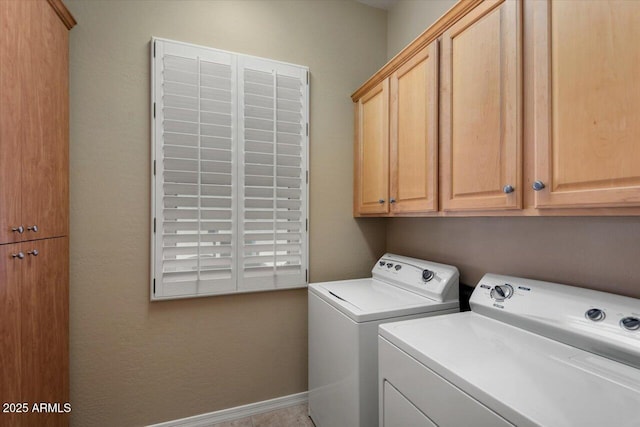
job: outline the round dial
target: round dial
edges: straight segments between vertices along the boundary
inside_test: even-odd
[[[434,276],[434,272],[427,269],[424,269],[422,273],[422,280],[425,282],[427,282],[431,280]]]
[[[490,294],[491,298],[495,299],[497,301],[503,301],[511,297],[514,291],[512,286],[508,284],[502,285],[497,285],[491,290]]]
[[[629,330],[634,331],[640,329],[640,319],[636,317],[629,316],[624,318],[620,321],[621,326],[626,329]]]
[[[592,309],[587,310],[585,314],[586,318],[595,322],[604,320],[605,316],[605,312],[600,309],[596,308],[592,308]]]

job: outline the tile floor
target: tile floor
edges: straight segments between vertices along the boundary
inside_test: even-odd
[[[308,404],[302,404],[259,414],[249,417],[213,425],[212,427],[315,427],[308,415]]]

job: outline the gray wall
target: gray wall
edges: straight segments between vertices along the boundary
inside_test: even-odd
[[[386,237],[382,220],[353,220],[352,215],[353,108],[349,95],[386,61],[386,12],[348,0],[218,1],[107,1],[65,0],[79,24],[70,33],[70,128],[71,246],[70,327],[72,426],[122,426],[141,425],[179,418],[305,391],[307,387],[307,312],[306,289],[149,303],[150,134],[149,129],[149,39],[157,36],[306,65],[311,69],[310,202],[310,275],[312,282],[367,275],[375,259],[384,251]]]
[[[411,218],[389,219],[387,251],[455,265],[460,269],[462,283],[474,286],[486,272],[519,276],[568,284],[611,292],[640,298],[640,218],[634,217],[543,217],[492,217],[488,218]]]
[[[457,2],[457,0],[400,0],[388,11],[387,30],[387,57],[389,60],[419,35]]]

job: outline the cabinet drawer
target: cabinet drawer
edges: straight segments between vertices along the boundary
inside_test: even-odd
[[[379,337],[379,385],[383,390],[385,381],[389,383],[394,387],[433,422],[439,426],[464,427],[468,426],[481,427],[490,427],[511,426],[513,425],[451,384],[384,339]]]

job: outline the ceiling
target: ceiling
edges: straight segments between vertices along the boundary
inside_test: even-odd
[[[395,4],[399,2],[399,0],[355,0],[363,4],[377,8],[382,9],[388,10],[392,8]]]

